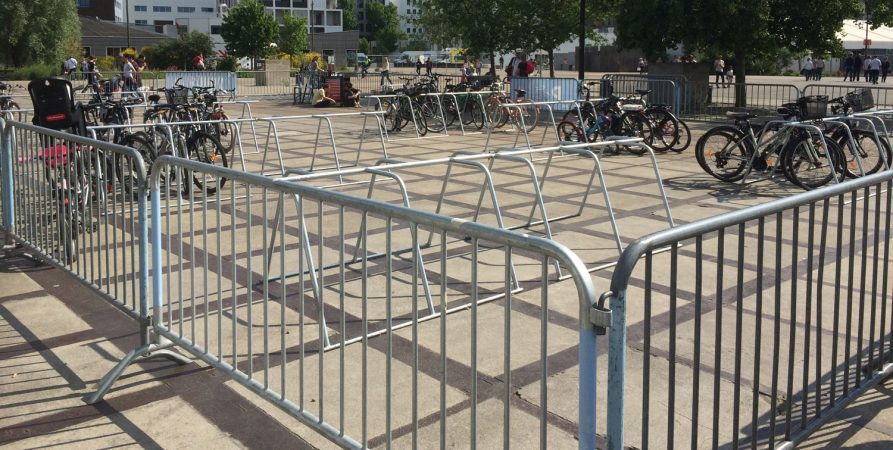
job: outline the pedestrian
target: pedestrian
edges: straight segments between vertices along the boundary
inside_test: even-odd
[[[360,107],[360,99],[361,91],[358,89],[353,87],[352,83],[350,81],[346,81],[343,87],[342,95],[343,99],[342,102],[342,106],[349,107]]]
[[[502,55],[500,55],[499,60],[500,67],[506,66],[505,65],[504,60],[504,56]],[[566,64],[566,61],[565,62]]]
[[[853,64],[853,74],[856,76],[854,80],[851,75],[851,81],[860,82],[860,75],[862,71],[863,67],[863,61],[860,53],[856,52],[854,57]]]
[[[123,91],[129,95],[132,95],[133,91],[135,91],[135,77],[134,79],[135,68],[133,62],[133,57],[129,54],[125,54],[125,61],[123,65],[122,70]]]
[[[719,84],[723,87],[725,87],[724,77],[724,73],[725,63],[721,54],[714,62],[713,65],[715,76],[715,83]]]
[[[882,64],[878,56],[876,55],[869,60],[869,66],[870,82],[873,84],[878,84],[879,80],[879,76]]]
[[[197,54],[193,60],[193,69],[197,71],[204,71],[205,69],[205,65],[203,56],[200,52],[199,54]]]
[[[887,75],[890,70],[891,65],[889,60],[889,56],[885,56],[881,66],[881,82],[885,82],[887,77]]]
[[[87,83],[93,85],[98,93],[98,78],[96,64],[96,58],[93,54],[87,58],[86,75],[86,79]]]
[[[327,86],[323,85],[321,88],[315,89],[311,102],[312,106],[317,108],[330,107],[336,105],[336,101],[328,96]]]
[[[804,63],[802,68],[801,73],[805,75],[805,80],[810,81],[813,75],[814,65],[811,58],[807,57]]]
[[[842,81],[846,82],[849,77],[852,81],[853,76],[854,58],[852,52],[848,52],[846,57],[843,62],[844,76]]]
[[[433,66],[433,62],[432,57],[429,56],[426,60],[425,63],[426,75],[430,77],[432,74]]]
[[[506,78],[514,77],[526,77],[526,59],[523,52],[517,51],[514,57],[512,57],[508,64],[505,68]]]
[[[421,68],[424,62],[423,60],[423,56],[418,54],[417,59],[415,65],[417,75],[420,75],[421,71]]]
[[[78,66],[78,62],[76,58],[72,56],[66,61],[65,65],[66,69],[66,73],[70,78],[76,71]]]
[[[825,62],[820,55],[814,62],[814,75],[813,79],[817,81],[821,80],[824,70],[825,66]]]
[[[386,78],[389,84],[393,84],[389,76],[390,67],[389,58],[386,56],[383,58],[379,68],[380,68],[381,79],[380,80],[380,86],[384,86]]]
[[[477,75],[481,75],[482,73],[482,62],[480,58],[477,58],[475,62],[474,69],[474,74]]]
[[[864,59],[863,60],[863,66],[862,68],[865,81],[866,82],[870,82],[870,64],[872,57],[865,55]]]
[[[526,75],[529,76],[534,75],[538,67],[533,56],[530,56],[527,61],[526,64]]]
[[[143,53],[134,61],[135,77],[135,86],[139,88],[143,86],[141,74],[147,66],[146,57]]]
[[[725,68],[725,76],[727,85],[732,86],[734,83],[734,69],[732,64],[728,64]]]
[[[644,58],[640,57],[638,60],[637,67],[637,72],[642,73],[646,72],[645,71],[644,69],[645,67],[645,62]]]

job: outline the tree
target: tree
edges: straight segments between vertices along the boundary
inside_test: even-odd
[[[533,30],[524,24],[530,19],[524,8],[519,8],[517,0],[492,0],[485,2],[473,0],[423,0],[419,22],[433,42],[445,47],[460,43],[466,50],[466,55],[476,55],[487,54],[492,63],[497,51],[508,51],[525,43],[517,41],[522,29],[529,33]],[[495,74],[495,64],[491,64],[491,74]]]
[[[197,54],[209,55],[214,53],[213,43],[209,35],[195,30],[181,35],[175,39],[162,42],[146,53],[148,63],[150,67],[165,68],[175,66],[179,68],[186,69],[190,68],[190,63]]]
[[[283,18],[283,24],[280,28],[279,38],[277,44],[281,52],[289,55],[290,64],[293,64],[292,57],[303,52],[307,48],[308,42],[307,29],[307,21],[304,17],[300,17],[290,14],[285,14]]]
[[[736,62],[735,73],[738,84],[736,88],[736,106],[745,106],[745,92],[743,84],[746,80],[747,67],[754,57],[777,53],[781,47],[796,52],[811,50],[820,53],[834,50],[840,44],[835,32],[841,30],[843,19],[855,16],[861,9],[859,0],[814,0],[806,7],[802,0],[701,0],[697,2],[686,0],[623,0],[616,18],[618,45],[627,48],[639,48],[649,55],[660,54],[683,43],[687,51],[699,50],[708,55],[732,55]]]
[[[356,7],[356,0],[338,0],[337,7],[342,10],[342,27],[344,31],[358,30],[358,23]]]
[[[383,5],[376,2],[367,2],[366,7],[366,15],[367,25],[370,30],[372,39],[375,43],[375,50],[377,53],[388,54],[397,49],[398,42],[404,37],[404,33],[400,29],[399,17],[397,7],[393,4]]]
[[[225,42],[227,51],[236,57],[251,57],[257,64],[257,59],[272,54],[274,49],[269,45],[276,41],[279,36],[279,28],[275,19],[265,11],[263,5],[256,0],[243,0],[230,10],[223,20],[221,28],[221,35]]]
[[[369,54],[370,46],[369,41],[365,37],[361,37],[358,41],[358,52],[366,54]]]
[[[0,61],[17,67],[38,63],[59,65],[70,56],[77,56],[80,51],[80,24],[75,3],[69,0],[2,0],[0,4],[0,23],[4,24],[3,36],[0,40]]]

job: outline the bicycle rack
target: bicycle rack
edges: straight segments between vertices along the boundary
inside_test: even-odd
[[[314,260],[309,237],[307,221],[300,195],[293,195],[298,213],[301,233],[301,254],[299,271],[269,278],[256,284],[273,282],[304,274],[310,275],[313,292],[317,300],[322,298],[323,270],[330,269],[390,255],[400,254],[411,251],[419,262],[417,266],[430,316],[436,315],[433,299],[421,249],[429,247],[431,244],[419,245],[417,230],[411,230],[414,245],[384,253],[368,253],[368,243],[364,238],[367,234],[367,218],[365,214],[361,221],[353,257],[350,261],[345,261],[322,264],[322,251],[318,256],[320,263],[318,268]],[[361,172],[372,174],[366,198],[371,199],[378,176],[396,181],[400,189],[403,206],[410,209],[411,205],[405,183],[398,175],[373,167],[361,168]],[[271,264],[277,235],[280,228],[280,223],[284,224],[284,199],[281,195],[273,220],[274,224],[266,257],[268,268]],[[318,178],[322,176],[334,176],[337,172],[331,172],[324,174],[305,174],[290,178],[291,181],[301,181],[305,178]],[[324,328],[327,328],[323,305],[319,304],[319,316]],[[318,226],[321,231],[324,211],[318,211]],[[325,348],[329,348],[331,344],[327,334],[323,339]],[[358,255],[362,247],[364,256]],[[302,268],[306,261],[307,269]],[[283,240],[282,247],[286,245]]]
[[[381,101],[384,98],[390,98],[397,99],[409,96],[389,94],[386,95],[377,95],[367,96],[364,98],[369,98],[377,102],[376,107],[378,111],[383,111],[383,107]],[[407,101],[410,108],[410,116],[412,119],[412,123],[416,134],[416,138],[419,139],[422,137],[419,131],[419,126],[416,122],[415,117],[415,108],[412,101]],[[388,130],[387,129],[387,124],[383,122],[382,127],[383,133],[386,137],[388,141],[405,140],[409,138],[392,139]]]
[[[286,170],[282,154],[281,134],[279,124],[286,121],[317,120],[317,126],[312,157],[310,166],[310,170],[324,170],[333,168],[340,171],[344,167],[353,167],[358,165],[361,153],[366,137],[368,119],[373,116],[376,121],[383,154],[387,158],[387,147],[385,139],[383,121],[383,112],[364,112],[359,112],[285,116],[265,118],[256,120],[269,123],[260,173],[266,176],[276,175],[285,176]],[[339,157],[332,119],[336,117],[363,117],[363,124],[360,134],[360,139],[354,162],[347,166],[343,166]],[[326,123],[328,138],[331,144],[335,167],[316,168],[316,161],[319,149],[323,123]],[[267,157],[270,148],[271,138],[274,142],[280,171],[273,173],[265,172]]]
[[[823,147],[827,148],[827,142],[821,129],[816,124],[779,120],[772,120],[767,122],[764,126],[760,136],[765,136],[765,132],[771,124],[780,124],[782,128],[786,127],[801,128],[809,130],[811,132],[815,131],[818,135]],[[747,184],[746,182],[757,156],[758,151],[754,151],[747,163],[745,167],[745,176],[741,179],[741,184]],[[775,169],[780,163],[780,158],[777,158],[773,167],[773,174],[763,180],[774,178]],[[829,167],[831,171],[833,179],[837,180],[837,174],[833,164],[830,164]],[[761,145],[763,140],[761,138],[757,140],[757,150]],[[861,160],[857,159],[860,168],[861,170]],[[762,180],[758,180],[750,183],[758,182]],[[840,125],[846,126],[844,123]],[[851,135],[850,140],[852,141]]]

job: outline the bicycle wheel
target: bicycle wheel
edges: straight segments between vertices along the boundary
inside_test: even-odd
[[[227,159],[220,143],[214,136],[204,132],[195,132],[187,141],[187,147],[190,157],[198,161],[213,165],[220,167],[228,167]],[[224,186],[227,181],[225,177],[219,176],[212,173],[197,173],[193,172],[193,181],[200,191],[207,195],[212,195]]]
[[[884,157],[889,163],[891,154],[889,145],[885,139],[879,138],[881,146],[879,149],[874,133],[858,130],[850,130],[856,147],[856,154],[858,154],[865,175],[875,174],[884,167]],[[846,159],[845,172],[848,177],[854,178],[862,175],[852,149],[850,148],[849,139],[845,132],[835,134],[836,141],[844,153]]]
[[[125,192],[132,195],[139,193],[139,174],[136,163],[130,158],[121,154],[116,155],[117,180],[123,187]],[[154,161],[156,150],[153,144],[141,135],[133,134],[127,134],[121,141],[121,145],[135,149],[140,155],[144,163],[144,166],[148,168]],[[144,193],[149,193],[147,188]]]
[[[213,133],[219,140],[223,148],[225,153],[229,154],[235,146],[236,131],[233,123],[222,122],[213,124]],[[225,113],[220,113],[219,120],[226,121],[230,120]]]
[[[9,100],[4,109],[2,115],[4,120],[9,121],[17,121],[21,122],[22,118],[21,108],[16,102]]]
[[[425,129],[434,133],[439,133],[444,130],[445,121],[440,111],[440,107],[435,103],[427,101],[420,103],[418,107],[421,114],[425,119]]]
[[[408,121],[412,121],[420,137],[426,135],[428,131],[428,127],[426,115],[422,110],[422,108],[415,108],[415,105],[411,111],[412,116],[410,116],[410,111],[405,111],[408,117]]]
[[[559,142],[586,142],[582,129],[572,121],[566,121],[562,120],[557,126],[557,130]]]
[[[505,113],[497,97],[492,97],[485,103],[485,108],[487,120],[490,126],[495,128],[504,125],[506,118],[503,117]]]
[[[519,126],[523,122],[523,126],[528,134],[532,132],[536,128],[539,117],[539,106],[531,104],[531,100],[525,100],[519,103],[521,108],[516,109],[515,112],[518,117]]]
[[[674,144],[669,149],[675,152],[680,153],[688,148],[690,144],[691,140],[691,133],[689,128],[685,121],[681,120],[677,120],[678,127],[677,128],[677,132],[678,136]]]
[[[449,96],[444,96],[442,101],[443,103],[444,118],[446,123],[446,126],[449,127],[453,125],[457,119],[459,114],[459,109],[457,104],[453,97]]]
[[[635,111],[629,111],[620,116],[619,123],[619,135],[625,136],[642,138],[645,145],[651,146],[653,136],[650,122],[642,113]],[[637,155],[643,155],[648,151],[644,148],[640,147],[623,146],[630,152]]]
[[[748,159],[753,153],[751,146],[738,129],[730,126],[722,126],[710,130],[697,141],[695,149],[697,162],[705,172],[722,181],[732,182],[739,180],[744,177],[744,171],[748,163]]]
[[[665,152],[671,149],[675,145],[679,138],[679,125],[678,121],[668,114],[661,116],[655,123],[653,143],[653,150],[658,151]]]
[[[484,127],[485,121],[484,113],[482,107],[476,102],[469,100],[466,104],[466,111],[463,115],[463,121],[466,116],[470,119],[468,123],[465,123],[465,125],[474,125],[478,131]]]
[[[806,190],[814,189],[823,186],[836,178],[839,183],[846,177],[843,167],[845,160],[841,147],[834,140],[826,139],[827,147],[823,146],[821,140],[815,136],[810,136],[790,140],[783,151],[782,165],[786,177],[792,182]]]
[[[60,207],[57,213],[58,217],[59,237],[59,260],[66,265],[70,265],[77,261],[78,257],[78,244],[77,242],[78,228],[69,216],[70,212],[68,207]]]

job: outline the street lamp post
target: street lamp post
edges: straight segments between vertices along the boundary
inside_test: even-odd
[[[125,0],[125,12],[126,34],[126,44],[128,49],[131,48],[131,36],[130,32],[129,9],[129,0]]]
[[[578,80],[584,80],[584,64],[585,58],[584,54],[585,48],[585,34],[586,30],[585,25],[585,8],[586,0],[580,0],[580,25],[579,44],[580,54],[577,62],[578,64]]]

